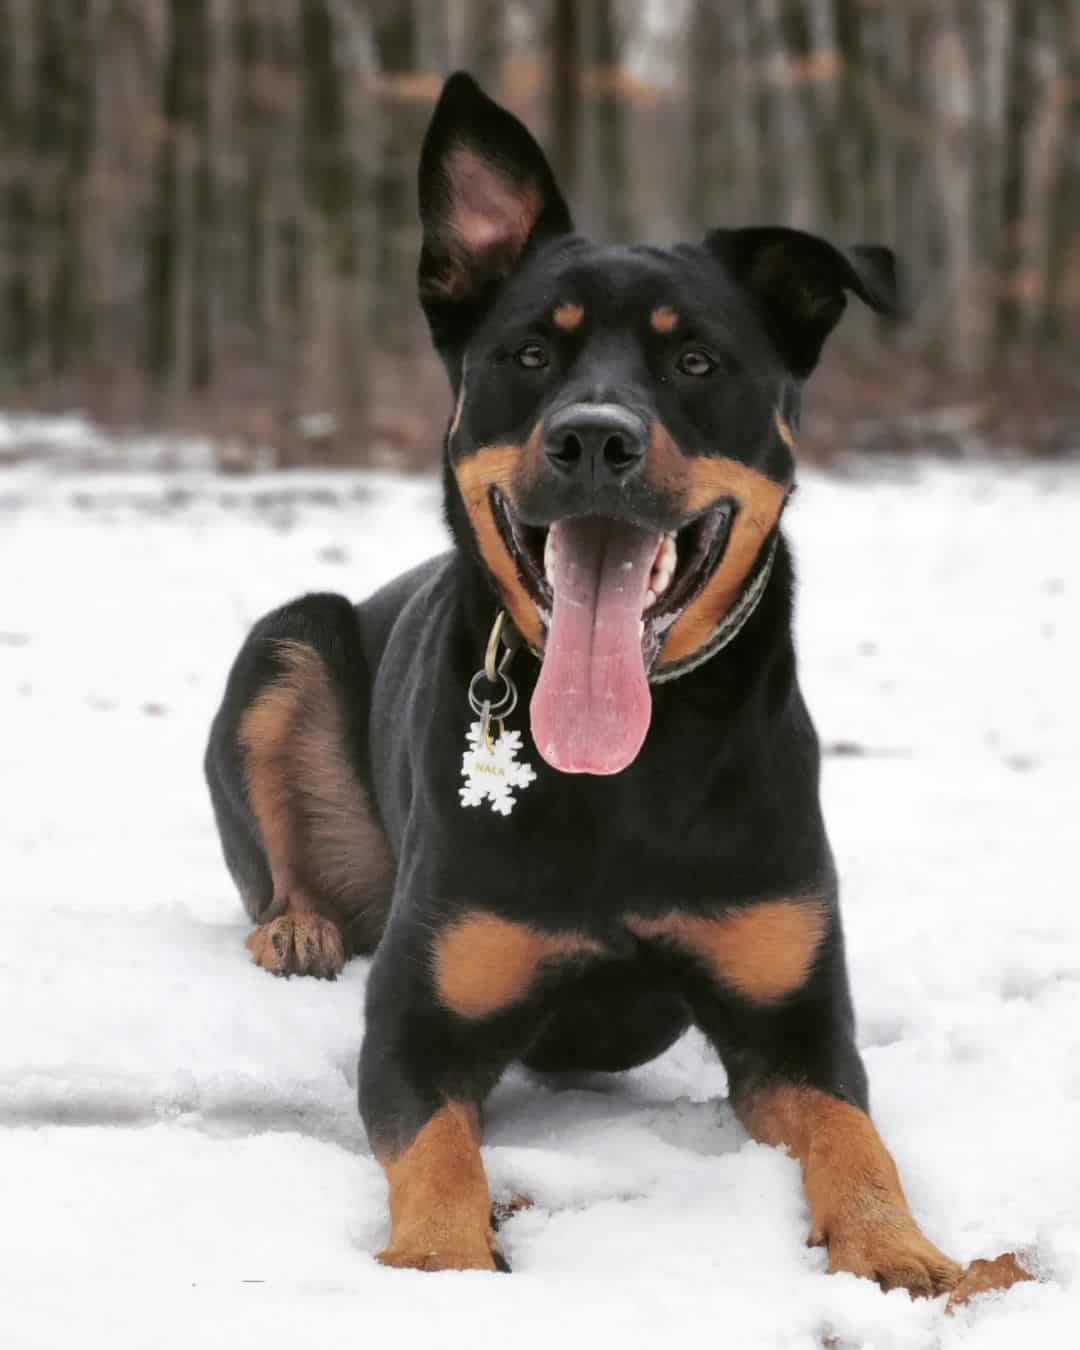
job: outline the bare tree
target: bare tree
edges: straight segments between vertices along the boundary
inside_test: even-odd
[[[0,3],[0,397],[26,403],[87,405],[105,416],[202,422],[280,447],[284,457],[364,461],[378,445],[421,454],[435,444],[444,391],[428,353],[414,296],[417,149],[444,73],[462,62],[539,129],[584,228],[617,240],[768,219],[848,239],[877,238],[898,245],[919,285],[920,316],[904,338],[903,370],[925,390],[965,389],[1002,408],[998,388],[1032,388],[1050,375],[1073,390],[1080,337],[1080,6],[1060,0],[685,0],[669,9],[602,0],[5,0]],[[887,349],[866,320],[848,327],[861,370]],[[875,386],[880,403],[898,381]]]

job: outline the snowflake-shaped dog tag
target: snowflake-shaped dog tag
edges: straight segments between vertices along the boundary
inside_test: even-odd
[[[493,741],[483,735],[482,722],[477,720],[470,725],[467,738],[468,746],[462,759],[462,774],[467,783],[459,789],[462,806],[479,806],[487,799],[495,813],[508,817],[516,801],[514,792],[530,785],[536,778],[536,772],[529,764],[517,762],[517,755],[521,747],[521,732],[503,732]]]

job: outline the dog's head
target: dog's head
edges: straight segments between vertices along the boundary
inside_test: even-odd
[[[765,563],[794,474],[793,437],[800,389],[851,292],[882,313],[899,308],[893,254],[881,247],[837,248],[819,238],[786,228],[714,229],[703,242],[670,248],[597,246],[573,234],[570,215],[541,150],[520,122],[485,96],[470,77],[458,73],[445,86],[422,149],[419,184],[424,239],[419,271],[420,296],[457,400],[447,436],[450,520],[460,540],[484,566],[520,632],[544,660],[531,708],[533,736],[543,758],[562,772],[617,773],[639,753],[651,716],[650,677],[694,663]]]

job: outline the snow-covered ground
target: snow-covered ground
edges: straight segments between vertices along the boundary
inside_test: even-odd
[[[745,1138],[724,1100],[724,1075],[695,1034],[639,1072],[551,1086],[511,1073],[492,1097],[485,1157],[497,1196],[526,1192],[536,1203],[503,1227],[513,1277],[385,1271],[372,1258],[385,1236],[385,1188],[353,1109],[364,963],[353,963],[339,982],[276,981],[249,964],[241,912],[221,862],[200,772],[203,737],[234,651],[259,613],[306,588],[362,593],[442,544],[433,482],[321,475],[224,479],[195,466],[168,474],[73,473],[25,462],[0,472],[0,1283],[4,1347],[333,1347],[680,1346],[883,1348],[1073,1346],[1080,1312],[1080,904],[1075,849],[1080,761],[1080,472],[1075,468],[903,467],[890,474],[808,475],[788,515],[803,578],[799,627],[803,682],[827,748],[824,796],[844,885],[852,976],[877,1119],[928,1234],[958,1259],[1024,1249],[1045,1278],[945,1318],[943,1307],[823,1271],[823,1253],[803,1246],[806,1218],[794,1162]]]

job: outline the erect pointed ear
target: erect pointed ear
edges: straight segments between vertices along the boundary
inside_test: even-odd
[[[541,149],[520,121],[486,96],[470,76],[459,71],[446,81],[422,147],[419,171],[419,204],[424,236],[419,268],[419,292],[438,344],[441,330],[452,317],[452,306],[475,304],[488,296],[492,284],[503,280],[519,263],[528,248],[542,239],[572,231],[571,217]]]
[[[804,379],[817,363],[823,343],[845,310],[847,290],[852,292],[877,312],[896,317],[904,313],[897,261],[890,248],[862,244],[843,250],[820,238],[797,230],[775,227],[753,227],[733,230],[717,229],[706,235],[705,246],[760,303],[770,335],[792,372]]]

